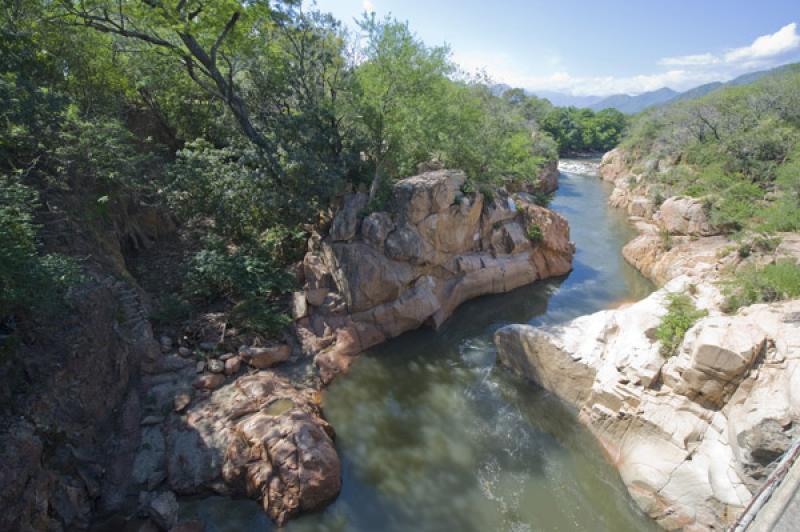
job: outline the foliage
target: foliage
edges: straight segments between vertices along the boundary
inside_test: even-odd
[[[69,287],[81,281],[80,268],[74,260],[58,254],[43,254],[39,252],[36,241],[37,230],[32,221],[32,215],[36,200],[36,193],[15,179],[0,174],[0,318],[4,319],[17,312],[28,312],[35,309],[41,311],[50,311],[60,304],[64,295]]]
[[[644,185],[651,189],[658,188],[663,196],[686,195],[701,198],[709,205],[710,221],[731,232],[747,229],[766,231],[790,231],[800,229],[800,126],[796,106],[800,99],[800,72],[796,69],[789,69],[746,86],[725,88],[701,98],[646,111],[634,118],[622,143],[630,166],[646,167],[649,161],[660,161],[664,167],[658,171],[644,172]]]
[[[605,152],[615,147],[620,141],[627,121],[624,114],[614,109],[606,109],[596,112],[589,109],[581,109],[573,107],[558,107],[552,109],[544,115],[541,124],[542,128],[553,136],[558,145],[559,152],[563,155],[576,153],[597,152]]]
[[[660,323],[655,332],[655,338],[661,342],[661,352],[664,357],[673,355],[683,340],[685,334],[697,320],[707,315],[707,311],[697,309],[691,297],[685,294],[672,293],[668,295],[667,313],[663,316]]]
[[[544,238],[544,236],[541,227],[533,222],[528,225],[526,233],[529,239],[535,243],[541,242]]]
[[[752,266],[745,267],[734,274],[733,278],[724,282],[723,289],[726,299],[724,307],[727,312],[733,312],[742,307],[757,303],[775,301],[800,297],[800,265],[787,259],[760,267]]]

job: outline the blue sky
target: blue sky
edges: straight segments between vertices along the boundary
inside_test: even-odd
[[[680,91],[711,81],[728,80],[740,74],[800,60],[800,0],[627,0],[594,1],[560,0],[509,0],[489,2],[472,0],[317,0],[318,9],[330,12],[351,26],[353,19],[366,10],[408,21],[412,29],[428,44],[449,44],[455,61],[467,71],[485,70],[496,81],[535,90],[554,90],[576,94],[638,93],[666,86]]]

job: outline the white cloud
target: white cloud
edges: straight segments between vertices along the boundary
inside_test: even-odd
[[[369,13],[375,12],[375,7],[373,2],[369,0],[363,0],[362,4],[363,10]]]
[[[713,54],[709,53],[705,53],[703,54],[689,55],[673,57],[669,57],[659,60],[659,65],[670,66],[698,66],[716,64],[720,62],[720,59]]]
[[[775,33],[758,37],[750,46],[743,47],[732,50],[725,54],[724,58],[726,62],[734,62],[768,58],[778,56],[800,48],[800,35],[797,34],[797,24],[793,22],[783,27]]]
[[[454,53],[454,60],[467,72],[484,71],[495,81],[533,90],[548,90],[564,92],[576,95],[596,95],[601,96],[618,93],[636,94],[668,87],[677,90],[683,90],[714,81],[727,81],[741,74],[757,69],[774,67],[793,59],[800,59],[800,37],[797,33],[797,23],[789,23],[775,33],[758,37],[751,45],[716,54],[711,52],[664,58],[658,61],[658,66],[664,67],[661,71],[631,76],[574,76],[562,68],[558,54],[538,59],[535,65],[559,70],[545,75],[534,73],[525,65],[518,64],[509,54],[480,52],[470,53]]]

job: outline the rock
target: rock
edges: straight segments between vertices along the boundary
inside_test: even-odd
[[[211,374],[205,374],[201,375],[194,380],[193,385],[195,388],[205,390],[213,390],[219,388],[225,381],[224,375],[213,373]]]
[[[623,151],[618,148],[608,152],[603,156],[600,167],[600,176],[606,181],[615,181],[621,177],[625,177],[628,172],[625,163],[625,155]]]
[[[236,355],[233,353],[226,353],[222,355],[219,358],[220,361],[225,362],[230,359],[235,357]]]
[[[441,170],[422,174],[398,181],[393,188],[393,195],[394,201],[393,210],[399,215],[400,219],[405,220],[412,224],[417,224],[430,214],[444,211],[453,204],[456,194],[462,187],[466,178],[463,172],[455,170]]]
[[[173,342],[171,338],[165,335],[164,335],[159,338],[159,342],[162,352],[165,353],[169,352],[172,348]]]
[[[183,412],[186,408],[191,402],[192,398],[192,394],[190,390],[185,390],[178,392],[175,396],[173,404],[175,412],[179,413]]]
[[[279,526],[300,511],[312,511],[320,509],[337,495],[341,486],[341,467],[331,436],[333,431],[322,418],[318,405],[311,394],[300,392],[289,381],[273,372],[260,372],[244,376],[193,403],[183,417],[173,416],[167,428],[167,459],[168,481],[173,490],[186,495],[211,491],[233,497],[248,497],[256,500]]]
[[[707,236],[719,234],[720,229],[712,225],[708,219],[706,206],[702,200],[686,197],[671,197],[664,201],[655,216],[656,222],[665,230],[671,234],[684,235]]]
[[[137,484],[145,484],[148,480],[156,471],[164,469],[165,459],[165,440],[160,426],[148,426],[143,430],[139,452],[137,453],[132,472],[133,481]]]
[[[181,357],[188,358],[194,355],[190,348],[184,347],[179,347],[178,352],[178,353]]]
[[[291,314],[293,319],[296,320],[302,319],[308,315],[308,303],[305,292],[299,291],[301,292],[293,292],[291,303]]]
[[[304,296],[310,305],[317,307],[321,306],[325,298],[331,291],[327,288],[319,288],[315,289],[310,289],[305,292]],[[307,306],[305,315],[307,315]]]
[[[357,233],[361,214],[366,207],[368,200],[368,195],[361,193],[357,193],[346,196],[342,207],[334,217],[330,232],[330,238],[334,241],[345,241],[353,239]]]
[[[205,526],[202,521],[198,520],[191,520],[189,521],[184,521],[180,522],[173,527],[170,532],[205,532]]]
[[[209,351],[214,351],[217,347],[218,344],[215,342],[201,342],[198,346],[202,351],[211,352]]]
[[[241,365],[241,357],[235,356],[225,361],[224,372],[227,376],[233,375],[239,372]]]
[[[465,179],[463,171],[437,170],[402,180],[393,185],[391,211],[370,213],[361,224],[361,233],[345,240],[329,237],[316,240],[303,260],[307,283],[304,292],[308,307],[295,312],[295,328],[304,353],[318,355],[316,360],[325,381],[347,368],[360,351],[409,330],[428,324],[438,326],[465,300],[485,294],[504,292],[546,277],[566,274],[570,269],[575,246],[569,241],[569,228],[565,219],[552,211],[533,204],[533,197],[528,194],[509,195],[505,189],[498,189],[488,205],[482,193],[465,194],[461,189]],[[527,227],[536,223],[543,236],[534,243],[528,238]]]
[[[223,373],[225,368],[225,363],[218,359],[209,359],[207,363],[208,369],[211,373]]]
[[[206,361],[202,360],[201,360],[196,363],[196,373],[200,374],[204,372],[206,368]]]
[[[377,249],[382,249],[388,235],[395,229],[395,225],[390,215],[384,212],[373,212],[362,221],[361,229],[364,240]]]
[[[800,308],[800,301],[754,305],[731,317],[713,313],[720,301],[714,270],[688,268],[646,299],[626,307],[583,316],[565,324],[544,329],[521,325],[506,326],[496,333],[499,361],[580,409],[580,417],[602,445],[638,505],[664,528],[700,530],[730,526],[766,477],[775,461],[800,434],[795,428],[800,420],[800,394],[794,394],[793,378],[800,382],[800,321],[791,319]],[[699,320],[686,334],[677,355],[665,359],[660,353],[660,343],[650,338],[666,309],[668,293],[693,293],[697,307],[711,309],[712,315]]]
[[[160,424],[164,421],[164,416],[156,415],[148,415],[142,419],[141,424],[143,426],[148,426]]]
[[[173,492],[167,491],[158,495],[151,500],[147,508],[148,515],[158,526],[161,530],[168,531],[177,524],[179,507],[176,496]]]
[[[240,352],[240,356],[251,366],[260,369],[265,369],[276,365],[289,359],[291,355],[291,348],[286,344],[270,347],[251,347]]]

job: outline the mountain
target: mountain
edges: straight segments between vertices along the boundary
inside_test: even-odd
[[[553,91],[540,90],[538,91],[525,91],[540,98],[544,98],[548,100],[554,105],[560,107],[588,107],[604,98],[600,96],[591,96],[593,95],[583,96],[575,95]]]
[[[599,111],[604,109],[613,108],[627,114],[635,114],[649,107],[665,103],[672,100],[680,94],[680,93],[666,87],[655,91],[647,92],[633,96],[625,94],[618,94],[607,97],[589,106],[594,111]]]

